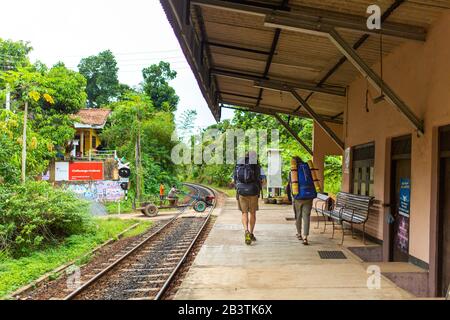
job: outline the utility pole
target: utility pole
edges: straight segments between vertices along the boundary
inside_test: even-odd
[[[11,110],[11,102],[10,87],[8,84],[6,90],[6,102],[5,106],[7,111]]]
[[[142,185],[141,180],[142,169],[141,154],[141,129],[139,116],[137,114],[137,128],[138,126],[135,147],[135,155],[136,177],[136,197],[139,201],[143,200],[141,198],[141,194],[142,190],[141,189]]]
[[[25,183],[26,179],[26,170],[27,144],[27,138],[26,134],[27,128],[28,106],[28,102],[26,100],[25,103],[24,113],[23,126],[22,147],[22,163],[21,180],[23,184]]]

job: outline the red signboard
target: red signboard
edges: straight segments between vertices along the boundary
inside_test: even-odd
[[[99,180],[103,180],[103,162],[69,162],[69,181],[86,181]]]

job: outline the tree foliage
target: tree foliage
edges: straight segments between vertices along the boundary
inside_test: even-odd
[[[168,62],[161,61],[159,64],[154,64],[146,68],[144,68],[142,72],[144,80],[142,84],[142,88],[145,94],[149,96],[153,102],[155,109],[172,112],[176,111],[179,102],[179,98],[176,94],[175,89],[169,85],[169,81],[174,80],[177,74],[176,71],[172,70]]]
[[[175,143],[170,139],[175,128],[173,114],[156,110],[153,106],[151,99],[144,94],[136,94],[136,93],[128,96],[126,100],[119,101],[111,105],[113,112],[108,124],[102,134],[102,138],[105,140],[109,147],[117,149],[119,154],[130,160],[134,175],[132,178],[133,185],[136,181],[136,176],[137,172],[134,160],[135,156],[136,139],[139,133],[141,138],[142,169],[144,193],[150,194],[158,191],[159,182],[163,182],[168,184],[176,182],[175,167],[170,158],[172,148]]]
[[[87,97],[86,91],[86,80],[80,73],[67,69],[64,64],[58,63],[49,70],[45,75],[45,80],[44,84],[48,92],[53,98],[55,102],[53,105],[48,104],[42,104],[42,108],[47,111],[51,111],[53,113],[57,113],[70,114],[75,113],[85,106]]]
[[[21,157],[22,143],[23,118],[21,113],[16,114],[3,109],[0,113],[0,166],[0,179],[3,183],[14,184],[19,182],[20,178]],[[41,174],[46,170],[50,160],[55,155],[53,143],[48,137],[42,135],[33,128],[32,121],[27,127],[27,176],[33,178]]]
[[[116,60],[113,54],[109,49],[105,51],[101,52],[97,55],[90,56],[81,60],[78,66],[79,72],[86,78],[87,82],[86,90],[87,96],[87,102],[89,107],[99,107],[113,102],[118,96],[120,92],[120,88],[118,78],[118,69]]]
[[[28,42],[20,41],[4,40],[0,37],[0,70],[6,71],[9,70],[15,70],[19,67],[23,67],[30,64],[28,57],[28,55],[32,48]]]
[[[299,156],[305,161],[310,160],[312,157],[284,128],[276,119],[270,116],[236,110],[231,120],[226,120],[213,125],[206,129],[216,129],[223,133],[229,129],[254,130],[267,130],[268,138],[268,142],[270,145],[270,130],[278,130],[279,134],[279,146],[283,163],[282,172],[284,183],[287,183],[290,166],[290,161],[293,156]],[[225,186],[229,185],[234,166],[229,164],[211,165],[191,165],[183,171],[183,179],[191,179],[207,183],[215,183],[219,186]],[[333,156],[326,157],[325,176],[325,191],[335,193],[340,189],[341,181],[341,169],[342,161],[339,157]],[[310,147],[312,147],[313,129],[313,124],[312,120],[303,118],[294,117],[289,120],[290,125],[302,140]],[[203,141],[203,148],[207,145]],[[286,116],[281,117],[288,121]],[[267,163],[262,163],[263,167]]]

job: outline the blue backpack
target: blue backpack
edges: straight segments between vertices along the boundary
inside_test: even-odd
[[[304,162],[300,162],[297,167],[298,173],[298,177],[299,193],[293,197],[298,200],[308,200],[316,198],[317,194],[316,190],[309,165]]]

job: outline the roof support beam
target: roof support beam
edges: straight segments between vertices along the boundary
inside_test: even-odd
[[[347,59],[344,55],[325,75],[318,83],[317,85],[320,86],[324,84],[347,60]],[[382,14],[381,19],[382,24],[407,0],[396,0],[392,5],[388,7],[386,11]],[[366,33],[359,38],[353,45],[353,49],[357,50],[359,48],[370,38],[370,35]],[[312,92],[304,99],[308,102],[315,92]]]
[[[274,108],[270,106],[260,106],[257,108],[253,105],[248,102],[247,103],[232,101],[222,100],[219,105],[223,108],[233,109],[252,112],[262,114],[269,115],[273,115],[274,112],[302,118],[306,118],[311,119],[311,117],[308,113],[297,111]],[[330,123],[343,124],[343,121],[338,119],[332,119],[332,117],[324,115],[319,115],[325,122]],[[246,110],[239,109],[235,107],[229,107],[232,106],[238,106],[246,108]]]
[[[382,80],[358,54],[339,34],[334,28],[329,33],[329,38],[336,46],[347,58],[360,72],[364,76],[366,77],[371,84],[385,95],[385,99],[399,110],[420,134],[424,134],[424,126],[423,121],[419,119],[403,100]]]
[[[305,150],[312,156],[313,156],[313,151],[298,135],[290,126],[287,122],[286,122],[276,113],[273,114],[273,115],[277,120],[288,132],[292,137],[296,139]]]
[[[340,96],[346,96],[346,87],[324,85],[318,88],[315,82],[300,81],[298,82],[283,82],[275,80],[269,80],[261,76],[239,72],[238,71],[219,69],[211,69],[211,74],[216,75],[242,80],[253,81],[255,87],[271,89],[281,87],[291,87],[299,89],[311,91],[333,95]]]
[[[229,95],[243,98],[257,100],[258,98],[257,96],[253,96],[242,94],[230,92],[224,91],[223,91],[218,92],[222,95]]]
[[[283,84],[276,83],[272,85],[268,82],[266,82],[267,87],[266,88],[275,90],[280,91],[289,92],[295,98],[311,117],[311,118],[315,120],[319,125],[340,148],[344,150],[345,146],[344,142],[336,135],[332,129],[327,126],[324,120],[321,116],[316,113],[306,100],[305,100],[296,92],[296,88]]]
[[[318,124],[327,134],[343,151],[345,149],[345,145],[344,143],[336,134],[324,121],[321,116],[316,113],[311,107],[295,90],[296,89],[291,88],[290,92],[295,99],[299,102],[306,111]]]
[[[266,26],[297,31],[300,30],[316,33],[328,33],[330,29],[339,28],[360,32],[367,34],[378,34],[381,30],[369,30],[367,27],[367,17],[343,13],[304,6],[296,7],[296,11],[282,10],[282,8],[271,5],[266,5],[249,1],[221,0],[191,0],[191,4],[214,7],[224,10],[236,11],[261,16],[266,16]],[[383,35],[419,41],[426,41],[426,30],[422,27],[397,23],[384,22],[382,26],[382,30]]]
[[[222,48],[251,53],[263,55],[269,55],[270,53],[269,51],[257,50],[258,49],[246,48],[242,47],[233,45],[220,43],[211,41],[207,42],[204,43],[210,46]]]
[[[367,28],[367,18],[362,16],[358,16],[305,7],[301,7],[294,13],[274,12],[266,17],[265,26],[286,29],[294,31],[302,30],[304,32],[316,34],[325,34],[335,28],[340,28],[359,32],[367,34],[379,34],[380,30],[375,29],[371,30]],[[426,41],[426,30],[420,27],[395,23],[383,22],[381,31],[383,35],[411,40],[422,41]]]
[[[324,85],[318,88],[315,82],[297,82],[293,83],[274,80],[259,80],[254,82],[254,86],[266,89],[269,89],[277,91],[286,91],[285,88],[294,88],[323,93],[344,97],[346,96],[346,87]]]
[[[191,0],[191,4],[223,9],[231,11],[242,12],[258,15],[264,15],[269,13],[275,10],[290,10],[279,6],[269,4],[265,4],[258,2],[251,1],[231,0]]]

